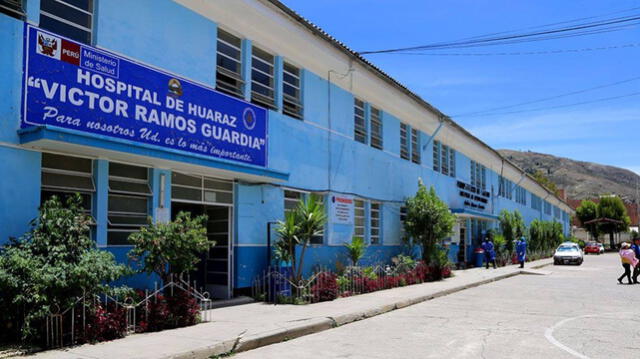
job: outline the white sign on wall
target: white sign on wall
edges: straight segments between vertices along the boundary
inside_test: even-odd
[[[352,196],[338,195],[331,195],[330,200],[330,219],[333,224],[341,224],[352,225],[354,222],[354,200]]]

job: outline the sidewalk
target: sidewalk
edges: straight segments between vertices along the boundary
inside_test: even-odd
[[[309,305],[272,305],[261,303],[255,303],[212,310],[212,322],[200,324],[195,326],[158,332],[132,335],[122,339],[93,345],[84,345],[67,349],[44,352],[29,357],[39,359],[104,359],[124,358],[147,359],[174,358],[204,358],[225,353],[244,351],[328,329],[466,289],[517,275],[522,272],[515,264],[495,270],[480,268],[454,272],[456,276],[443,281],[426,283],[376,292]],[[538,268],[551,264],[553,259],[545,259],[527,264],[527,269]]]

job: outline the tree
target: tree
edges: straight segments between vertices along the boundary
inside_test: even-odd
[[[523,236],[526,232],[526,227],[522,216],[519,211],[515,210],[512,213],[505,209],[500,212],[499,218],[500,228],[505,240],[505,246],[507,250],[510,254],[513,250],[514,241],[519,238]]]
[[[55,195],[45,202],[40,208],[38,217],[31,222],[31,230],[19,239],[11,239],[9,244],[0,249],[0,321],[4,327],[0,330],[0,339],[12,331],[5,326],[10,323],[24,341],[37,341],[43,339],[44,320],[49,313],[65,310],[73,305],[77,299],[83,296],[90,298],[100,294],[113,293],[108,284],[131,272],[125,266],[116,264],[114,257],[110,252],[97,249],[95,243],[90,236],[91,217],[84,212],[81,206],[82,200],[80,195],[76,194],[67,198],[64,204]]]
[[[623,232],[628,231],[630,220],[623,202],[618,196],[603,196],[598,204],[597,211],[600,219],[608,219],[616,221],[614,222],[610,222],[604,221],[600,223],[600,229],[604,232],[610,234],[610,244],[611,248],[615,248],[614,233]]]
[[[408,235],[406,240],[407,244],[414,246],[420,246],[422,250],[422,258],[425,263],[430,263],[437,262],[438,258],[433,257],[438,255],[436,244],[443,239],[451,235],[455,221],[455,217],[450,211],[446,203],[439,199],[433,187],[428,190],[420,179],[418,186],[418,190],[415,196],[407,199],[405,204],[407,209],[405,224],[405,231]]]
[[[206,222],[208,217],[204,215],[193,218],[186,212],[179,212],[174,221],[163,223],[153,223],[149,218],[149,226],[141,228],[140,232],[132,233],[129,237],[129,241],[135,246],[129,253],[129,257],[132,261],[142,263],[142,271],[148,273],[156,273],[166,284],[173,273],[179,275],[194,270],[196,265],[200,260],[201,254],[216,244],[208,240]]]
[[[286,213],[284,221],[278,221],[276,228],[278,239],[275,244],[276,256],[283,261],[287,261],[291,262],[293,279],[297,282],[302,281],[302,274],[306,249],[313,237],[321,234],[327,219],[323,205],[316,195],[312,194],[306,199],[300,202],[294,210]],[[296,250],[299,245],[301,247],[300,256],[297,256]]]
[[[576,209],[576,216],[585,230],[588,232],[593,239],[597,239],[599,235],[598,225],[597,223],[585,224],[585,223],[599,218],[598,211],[598,205],[592,201],[587,200],[583,200],[580,205]]]
[[[347,250],[348,255],[352,262],[352,266],[357,266],[358,261],[363,257],[366,250],[367,246],[363,238],[359,237],[353,237],[352,242],[344,245]]]

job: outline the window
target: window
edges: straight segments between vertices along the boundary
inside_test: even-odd
[[[400,126],[400,157],[403,159],[409,160],[409,147],[408,134],[409,128],[408,130],[408,125],[401,123]]]
[[[0,13],[22,20],[25,18],[25,14],[23,0],[0,0]]]
[[[560,217],[560,208],[556,206],[553,206],[554,217],[559,219]]]
[[[251,76],[252,80],[251,95],[252,102],[269,108],[275,108],[275,92],[274,69],[274,56],[256,47],[253,47],[252,52],[252,71]]]
[[[526,193],[527,193],[525,189],[523,187],[516,185],[516,199],[515,197],[516,202],[520,204],[525,205],[527,204],[526,197],[527,199]]]
[[[172,172],[172,186],[171,193],[172,199],[189,202],[206,203],[233,204],[233,184],[231,181],[207,177],[188,175]]]
[[[93,23],[93,0],[40,0],[40,17],[39,26],[42,28],[83,43],[91,44]],[[8,1],[12,3],[17,1]]]
[[[470,172],[471,184],[479,189],[486,190],[486,167],[474,161],[471,161]]]
[[[371,123],[371,135],[370,146],[379,149],[383,149],[382,124],[381,115],[381,111],[371,106],[370,125]]]
[[[310,195],[315,195],[319,203],[325,205],[324,193],[315,192],[311,193],[304,192],[291,190],[284,190],[284,205],[285,213],[292,211],[299,206],[297,205]],[[312,237],[309,244],[323,244],[324,240],[324,228],[321,233]]]
[[[243,97],[243,90],[244,82],[242,76],[242,58],[241,39],[234,36],[218,28],[217,51],[216,85],[217,90],[238,97]]]
[[[310,244],[323,244],[324,242],[324,227],[321,232],[316,235],[312,236],[311,241],[310,239]],[[325,197],[323,193],[313,193],[311,194],[315,195],[319,203],[324,205],[325,203]],[[325,211],[326,213],[326,208]]]
[[[499,196],[509,199],[513,199],[514,183],[504,177],[500,176],[499,181]],[[516,201],[518,201],[518,197],[517,199],[518,194],[516,192]],[[518,185],[517,187],[516,185],[516,191],[517,189]],[[526,199],[525,202],[526,204]]]
[[[440,172],[440,142],[438,141],[434,141],[433,144],[433,170],[436,172]]]
[[[285,213],[295,210],[300,202],[303,200],[303,195],[305,195],[301,192],[289,190],[285,190],[284,193],[284,205]]]
[[[419,143],[419,133],[417,129],[416,129],[411,128],[411,161],[417,164],[421,164],[421,155]]]
[[[354,119],[354,137],[356,141],[366,144],[367,138],[367,132],[365,115],[364,106],[364,102],[358,99],[355,99],[354,104],[354,112],[355,110]]]
[[[531,194],[531,208],[539,211],[542,209],[542,199],[532,193]]]
[[[406,221],[407,213],[407,207],[405,206],[401,206],[400,209],[400,216],[399,214],[400,220],[400,237],[403,238],[404,238],[406,233],[405,230],[404,226]]]
[[[358,199],[354,199],[354,236],[365,240],[365,201]]]
[[[441,144],[440,149],[441,159],[440,164],[441,170],[440,172],[445,175],[449,175],[449,165],[448,154],[449,156],[448,146]]]
[[[456,176],[456,158],[455,151],[453,148],[449,148],[449,174],[450,176],[455,178]]]
[[[380,216],[381,204],[378,202],[371,202],[370,207],[370,244],[381,244],[380,237]]]
[[[124,245],[128,244],[128,236],[147,224],[147,218],[149,210],[149,201],[152,194],[149,184],[149,172],[147,168],[117,163],[109,163],[109,170],[108,218],[108,232],[107,241],[109,245]]]
[[[551,215],[551,204],[549,202],[545,201],[544,202],[544,210],[545,214],[550,215]]]
[[[41,204],[55,195],[62,201],[65,202],[67,198],[78,192],[82,199],[82,207],[88,214],[92,213],[93,194],[95,193],[95,185],[93,179],[93,163],[91,159],[66,156],[47,153],[42,153],[42,160],[41,187]]]
[[[300,70],[297,68],[287,63],[284,63],[283,74],[283,112],[288,115],[299,119],[303,118],[301,95],[301,91]]]

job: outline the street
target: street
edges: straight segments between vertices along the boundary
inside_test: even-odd
[[[632,358],[640,353],[640,312],[637,300],[640,296],[640,286],[619,285],[615,279],[623,272],[617,254],[587,255],[582,266],[548,266],[542,269],[547,275],[522,275],[467,290],[316,334],[238,354],[237,358],[481,358]]]

